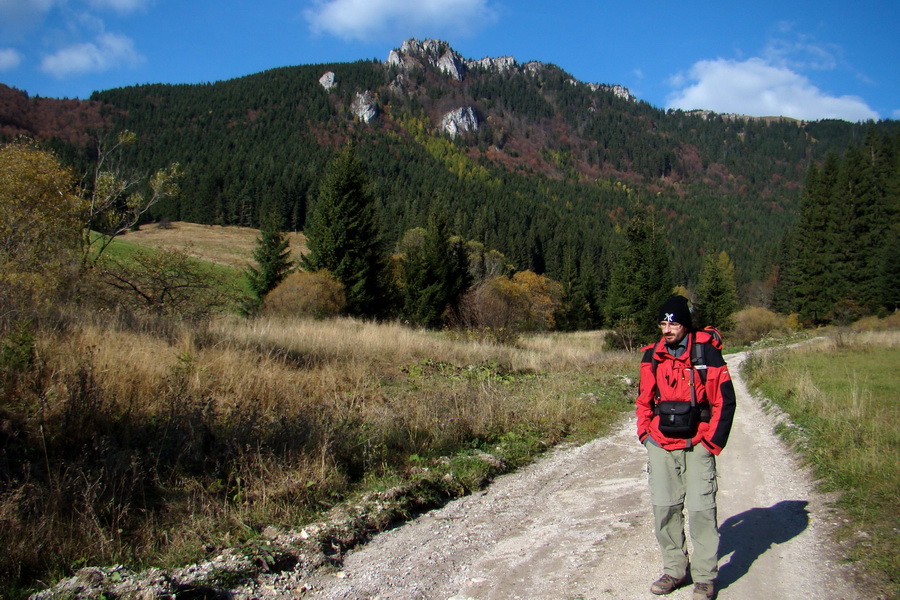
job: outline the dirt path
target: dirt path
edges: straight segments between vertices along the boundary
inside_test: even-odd
[[[633,419],[628,420],[609,436],[579,447],[560,449],[522,471],[499,478],[486,491],[456,501],[384,533],[345,557],[342,570],[299,581],[285,574],[259,580],[253,588],[235,592],[237,598],[377,599],[381,600],[650,599],[649,584],[662,572],[651,524],[644,449],[636,442]],[[808,475],[773,433],[774,421],[749,394],[738,374],[743,355],[728,356],[738,398],[738,414],[730,442],[719,461],[721,548],[719,598],[737,600],[778,599],[860,600],[873,597],[852,587],[850,573],[836,559],[836,549],[827,541],[835,516],[825,505],[825,498],[816,493]],[[689,599],[690,586],[667,597]]]

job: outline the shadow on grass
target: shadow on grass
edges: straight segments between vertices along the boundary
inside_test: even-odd
[[[719,557],[723,557],[733,553],[728,562],[720,567],[718,576],[716,580],[718,589],[724,589],[747,574],[753,563],[773,546],[787,542],[800,534],[807,528],[809,521],[809,514],[806,508],[809,502],[800,500],[788,500],[779,502],[768,508],[754,508],[733,516],[720,525]]]

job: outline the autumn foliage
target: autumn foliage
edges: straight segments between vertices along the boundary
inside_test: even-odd
[[[503,330],[518,332],[529,331],[545,331],[553,329],[557,313],[562,309],[563,288],[561,284],[543,275],[539,275],[531,271],[516,272],[511,278],[500,276],[489,279],[469,292],[463,302],[463,318],[467,326],[474,329]]]
[[[57,295],[76,266],[81,229],[79,225],[82,212],[82,202],[75,192],[74,177],[70,169],[63,168],[53,155],[28,142],[19,142],[0,147],[0,301],[5,313],[14,306],[22,307],[45,303]]]
[[[262,310],[267,316],[290,317],[303,316],[317,318],[325,318],[339,315],[346,307],[346,297],[343,286],[327,269],[315,272],[299,272],[291,274],[266,296]]]

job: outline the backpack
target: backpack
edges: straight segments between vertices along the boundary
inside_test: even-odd
[[[689,333],[693,338],[691,345],[691,399],[689,403],[681,401],[660,401],[658,390],[655,391],[654,413],[660,416],[659,428],[661,432],[671,437],[682,438],[688,438],[693,437],[700,422],[709,422],[711,417],[709,405],[706,401],[698,402],[695,393],[695,387],[693,383],[694,372],[705,386],[707,378],[707,371],[706,354],[709,347],[721,350],[722,346],[722,337],[720,332],[712,326],[708,326],[698,332],[708,333],[708,341],[704,342],[697,341],[697,332]],[[656,372],[659,361],[655,357],[655,351],[651,362],[651,367],[654,379],[654,388],[656,389]]]

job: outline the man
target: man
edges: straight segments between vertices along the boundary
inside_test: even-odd
[[[689,575],[694,583],[693,600],[709,600],[715,597],[714,581],[718,571],[718,532],[716,508],[716,457],[726,445],[736,406],[734,390],[726,364],[721,355],[721,340],[707,331],[692,332],[692,321],[687,299],[673,295],[659,308],[658,317],[662,338],[655,344],[645,347],[640,370],[639,394],[636,401],[637,435],[648,451],[648,469],[655,529],[663,560],[663,575],[651,585],[651,592],[658,595],[667,594],[687,584]],[[689,561],[683,509],[687,507],[693,554]]]

